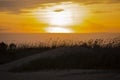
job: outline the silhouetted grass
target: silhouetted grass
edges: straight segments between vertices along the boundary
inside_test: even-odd
[[[13,48],[13,49],[8,46],[6,49],[0,49],[0,64],[4,64],[15,60],[20,59],[24,57],[31,56],[29,55],[39,54],[37,53],[41,54],[40,53],[48,50],[52,48],[48,47],[44,47],[34,46],[23,45],[20,45],[20,46]]]

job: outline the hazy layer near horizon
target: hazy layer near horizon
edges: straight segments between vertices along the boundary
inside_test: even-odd
[[[5,42],[9,44],[9,43],[13,43],[22,44],[20,43],[25,44],[23,43],[28,44],[39,44],[40,42],[45,44],[50,45],[54,43],[55,42],[61,43],[63,42],[67,42],[68,40],[68,43],[75,42],[75,43],[81,41],[86,41],[91,39],[95,40],[93,39],[103,39],[107,40],[116,38],[120,38],[120,33],[84,33],[74,34],[70,33],[68,34],[64,33],[58,34],[60,33],[32,33],[34,34],[30,33],[25,34],[27,33],[0,33],[0,42]]]

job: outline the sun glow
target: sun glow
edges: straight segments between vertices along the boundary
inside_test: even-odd
[[[49,18],[49,24],[52,25],[65,26],[67,26],[71,24],[72,23],[71,12],[69,11],[63,11],[59,12],[50,12],[48,16]]]
[[[70,30],[70,26],[72,26],[80,24],[84,21],[85,17],[86,19],[88,15],[89,14],[87,8],[83,6],[82,6],[79,4],[71,2],[62,2],[58,4],[48,4],[44,5],[44,8],[39,8],[34,10],[33,12],[35,15],[39,20],[41,22],[45,23],[49,25],[47,30],[46,28],[45,31],[50,32],[64,32],[62,33],[67,32],[74,32]],[[55,25],[57,27],[54,27]],[[52,25],[53,27],[51,27]]]
[[[52,33],[70,33],[74,31],[72,30],[67,28],[61,27],[49,27],[45,29],[47,30],[45,31]]]

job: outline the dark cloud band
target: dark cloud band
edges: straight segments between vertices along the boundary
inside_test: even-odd
[[[30,8],[36,7],[40,5],[40,4],[49,3],[53,3],[65,1],[70,1],[68,0],[0,0],[0,12],[9,11],[7,12],[11,11],[9,12],[16,12],[14,13],[19,12],[20,12],[21,9]],[[87,4],[85,5],[90,4],[105,3],[119,3],[120,1],[120,0],[105,0],[107,1],[103,0],[71,0],[75,2],[80,2],[85,4]]]

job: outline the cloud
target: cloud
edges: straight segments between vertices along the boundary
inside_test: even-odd
[[[0,31],[4,31],[11,30],[8,28],[6,28],[2,26],[2,28],[0,25]]]
[[[28,8],[33,8],[39,6],[40,4],[49,3],[53,3],[65,1],[63,2],[68,1],[70,0],[0,0],[0,12],[9,12],[20,13],[21,11],[20,10]],[[93,4],[104,3],[102,2],[106,1],[106,3],[119,3],[120,1],[120,0],[74,0],[72,1],[77,2],[83,3],[87,5],[88,4]]]
[[[111,13],[113,11],[95,11],[92,13]]]
[[[17,0],[19,1],[15,0],[7,0],[3,1],[4,0],[0,1],[0,10],[3,11],[18,11],[25,8],[29,8],[33,7],[38,4],[37,2],[33,2],[32,0],[31,1],[25,0]]]
[[[117,11],[120,11],[120,8],[118,8]]]
[[[120,0],[108,0],[108,3],[120,3]]]

